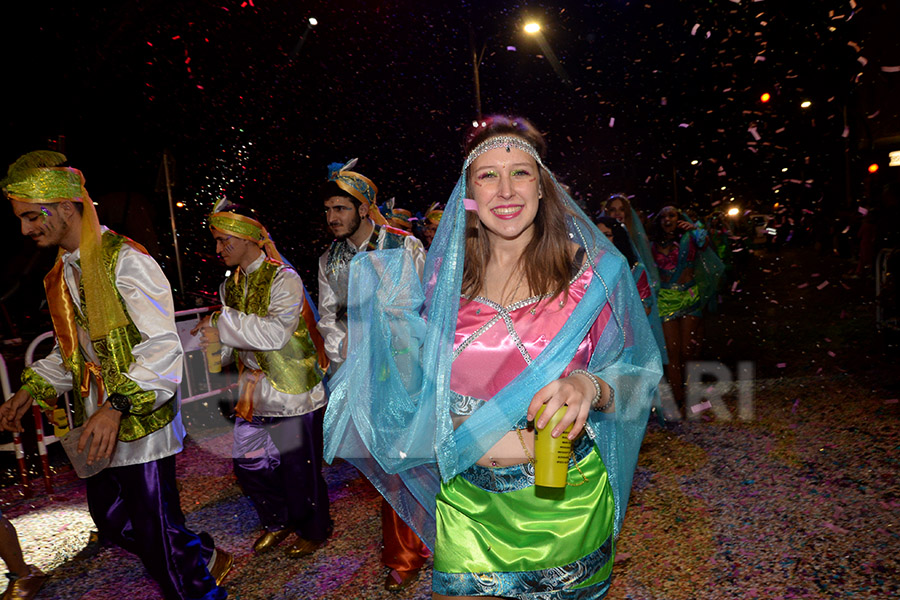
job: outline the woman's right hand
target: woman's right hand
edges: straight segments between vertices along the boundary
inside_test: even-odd
[[[536,428],[542,429],[563,405],[568,407],[566,413],[551,433],[551,437],[559,437],[570,424],[572,428],[567,437],[571,440],[575,440],[580,434],[587,420],[590,410],[590,404],[596,392],[594,385],[582,374],[573,374],[566,377],[552,381],[536,393],[528,407],[527,416],[529,421],[533,421],[542,404],[547,406],[535,424]]]

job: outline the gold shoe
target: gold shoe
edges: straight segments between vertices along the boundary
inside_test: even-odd
[[[209,570],[210,575],[215,579],[217,586],[220,586],[232,568],[234,561],[234,555],[220,548],[215,548],[215,559]]]
[[[84,548],[75,555],[74,560],[79,561],[88,559],[93,557],[100,552],[103,546],[99,536],[99,532],[95,531],[91,531],[89,534],[89,538],[87,543]]]
[[[253,549],[256,554],[262,554],[269,551],[290,536],[293,531],[288,528],[275,531],[266,531],[256,540],[253,546]]]
[[[297,541],[284,551],[288,557],[294,558],[298,558],[310,555],[312,554],[325,545],[326,541],[324,540],[317,542],[311,541],[298,536]]]
[[[420,570],[416,569],[408,571],[400,571],[395,569],[391,569],[384,582],[384,589],[391,592],[399,592],[404,590],[414,584],[419,579]]]
[[[34,598],[44,583],[49,577],[34,565],[27,565],[29,569],[29,574],[24,577],[11,578],[7,588],[0,600],[30,600]]]

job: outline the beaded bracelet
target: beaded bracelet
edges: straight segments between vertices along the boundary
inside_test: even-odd
[[[590,380],[593,385],[595,389],[595,396],[591,399],[590,403],[592,408],[596,402],[598,402],[602,395],[602,389],[597,379],[594,375],[587,371],[583,369],[577,369],[570,372],[570,375],[579,374],[586,376]]]
[[[593,410],[603,411],[609,408],[613,402],[615,393],[613,389],[610,385],[610,395],[608,401],[602,406],[597,406],[602,396],[602,389],[597,377],[591,373],[583,369],[577,369],[570,372],[570,375],[575,374],[581,374],[587,376],[594,386],[595,390],[595,394],[590,403]]]
[[[615,391],[613,387],[609,385],[609,397],[607,402],[602,406],[598,407],[592,406],[594,409],[602,412],[607,410],[613,403],[615,398]]]

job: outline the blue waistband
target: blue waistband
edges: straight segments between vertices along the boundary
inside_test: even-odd
[[[488,492],[502,493],[520,490],[534,485],[534,465],[530,462],[503,467],[487,467],[475,464],[458,475],[470,483]],[[595,444],[585,434],[573,442],[572,453],[569,462],[569,469],[573,468],[575,463],[579,462],[589,455]]]

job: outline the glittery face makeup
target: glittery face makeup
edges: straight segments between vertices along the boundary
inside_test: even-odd
[[[537,214],[540,196],[537,163],[531,155],[515,146],[501,146],[486,151],[475,158],[470,167],[469,180],[480,220],[490,233],[506,240],[521,239],[530,239],[534,219]]]
[[[49,247],[60,244],[68,231],[68,225],[60,219],[59,213],[52,212],[47,206],[11,200],[14,212],[20,221],[22,234],[30,238],[40,247]]]
[[[218,232],[214,232],[213,237],[216,244],[216,251],[226,266],[236,266],[240,264],[240,254],[236,249],[235,238],[226,234]]]

